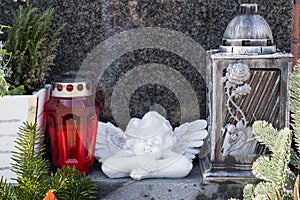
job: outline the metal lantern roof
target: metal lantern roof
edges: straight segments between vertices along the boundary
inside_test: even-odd
[[[222,43],[219,48],[220,52],[232,53],[241,54],[253,53],[262,54],[268,54],[276,52],[276,45],[274,45],[273,39],[272,32],[268,24],[263,17],[257,14],[258,8],[257,4],[240,4],[241,14],[232,19],[228,25],[224,33]]]

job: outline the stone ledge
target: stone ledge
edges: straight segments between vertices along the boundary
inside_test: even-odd
[[[97,199],[108,200],[131,200],[136,199],[143,200],[157,200],[161,199],[166,200],[170,199],[179,200],[190,200],[194,199],[199,200],[226,200],[232,197],[242,199],[242,193],[244,185],[240,184],[226,184],[222,183],[206,184],[202,184],[202,176],[198,164],[194,164],[194,168],[188,177],[180,179],[148,179],[139,181],[135,181],[129,178],[115,179],[109,179],[100,171],[100,164],[95,164],[91,169],[91,178],[97,182],[98,191],[97,192]]]

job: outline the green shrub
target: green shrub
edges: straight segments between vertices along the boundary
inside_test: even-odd
[[[0,48],[0,97],[5,96],[3,95],[20,94],[24,93],[24,87],[22,86],[15,87],[9,84],[6,79],[9,79],[11,74],[11,70],[6,66],[9,64],[10,60],[12,54],[10,53],[5,49]],[[0,35],[3,34],[4,34],[3,29],[7,29],[11,27],[3,25],[2,25],[0,25]]]
[[[54,9],[50,7],[43,12],[41,12],[39,8],[33,7],[27,2],[25,9],[20,5],[17,15],[14,17],[13,24],[9,33],[5,48],[12,53],[11,60],[9,63],[9,67],[12,72],[11,81],[17,85],[24,85],[27,94],[30,94],[44,85],[50,67],[53,63],[55,56],[57,46],[59,42],[59,35],[64,25],[60,26],[56,31],[53,31],[51,20],[52,21],[54,14]]]

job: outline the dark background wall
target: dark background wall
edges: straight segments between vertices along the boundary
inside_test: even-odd
[[[252,1],[248,0],[226,0],[222,1],[216,0],[138,0],[134,1],[122,0],[37,0],[31,2],[36,6],[44,9],[50,6],[55,8],[54,28],[66,22],[68,26],[64,29],[55,64],[50,73],[49,81],[68,76],[74,76],[89,52],[106,39],[123,31],[141,27],[159,27],[177,31],[182,33],[198,42],[205,50],[216,49],[221,42],[223,33],[230,20],[239,13],[239,4],[244,3],[259,3],[259,14],[263,16],[270,25],[277,48],[290,53],[292,20],[292,1],[282,0],[267,1],[263,0]],[[183,59],[169,52],[152,49],[141,49],[137,51],[129,52],[114,62],[111,67],[114,71],[108,72],[108,76],[102,84],[106,94],[106,104],[103,115],[106,120],[114,121],[109,104],[111,95],[115,84],[120,76],[129,70],[128,66],[133,63],[137,65],[153,62],[176,67],[173,67],[184,75],[195,91],[199,104],[201,117],[205,117],[205,84],[204,77],[196,73],[192,66]],[[130,116],[141,116],[148,110],[150,105],[159,104],[166,110],[166,114],[174,126],[178,125],[180,120],[180,111],[177,98],[166,88],[153,84],[148,84],[138,89],[132,96],[130,100]],[[0,0],[0,24],[12,25],[12,17],[16,13],[18,5],[10,0]],[[115,74],[118,69],[120,73]]]
[[[264,1],[264,0],[251,1],[241,0],[226,0],[222,1],[214,0],[138,0],[136,11],[144,22],[144,26],[157,26],[180,31],[190,36],[197,41],[207,49],[217,48],[221,41],[223,33],[228,23],[235,15],[239,13],[239,4],[249,2],[259,4],[259,12],[268,22],[273,32],[274,39],[279,49],[286,51],[290,51],[290,47],[292,12],[292,2],[285,0]],[[136,27],[140,25],[134,25],[130,12],[128,0],[114,0],[110,1],[106,0],[34,0],[33,4],[43,9],[49,6],[54,7],[56,11],[55,18],[55,24],[68,23],[63,35],[56,63],[59,69],[52,72],[59,75],[64,71],[77,68],[87,53],[97,44],[102,41],[107,37],[119,31]],[[0,23],[12,25],[12,17],[18,6],[10,0],[2,0],[0,3]],[[103,7],[113,7],[113,18],[109,25],[105,24],[109,21],[102,18],[105,15]],[[112,28],[108,33],[107,27]]]

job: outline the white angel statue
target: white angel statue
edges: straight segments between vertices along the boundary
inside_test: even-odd
[[[190,172],[193,166],[192,161],[196,154],[198,154],[203,143],[208,134],[206,130],[207,122],[204,120],[197,120],[190,123],[186,123],[173,130],[169,122],[161,115],[154,111],[150,111],[144,115],[142,119],[134,118],[130,120],[125,132],[110,123],[105,123],[99,122],[97,140],[96,145],[95,156],[102,164],[102,171],[110,178],[115,178],[130,177],[135,180],[139,180],[147,178],[181,178],[187,176]]]

